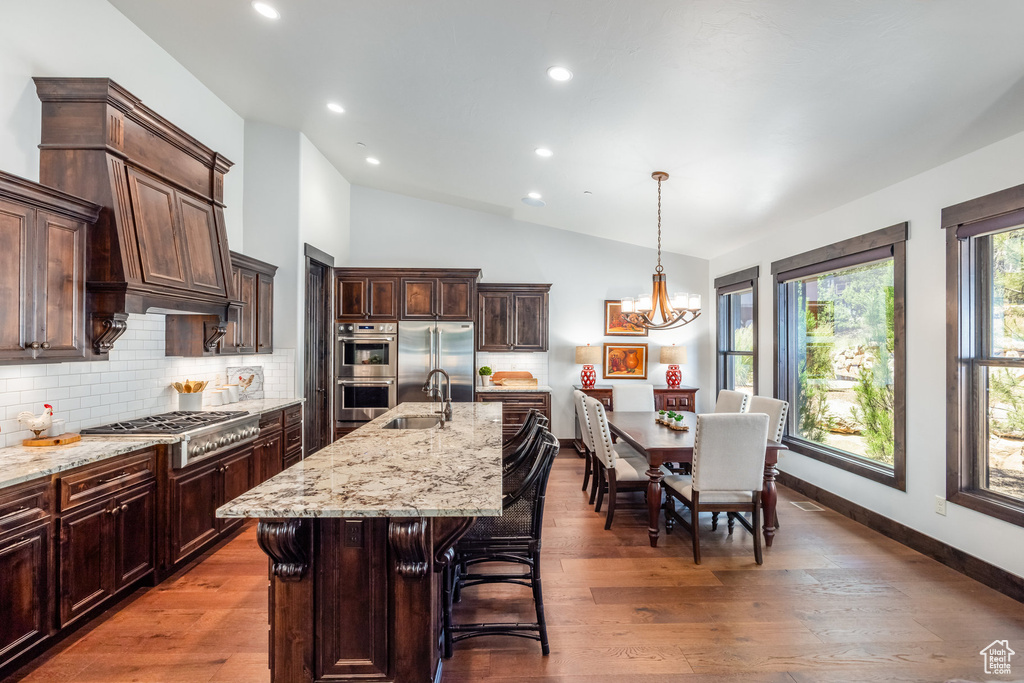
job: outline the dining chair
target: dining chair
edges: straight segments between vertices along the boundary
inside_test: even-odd
[[[747,412],[747,407],[750,396],[747,393],[730,390],[721,390],[718,395],[714,411],[714,413],[742,413]]]
[[[593,461],[594,455],[593,444],[585,402],[586,394],[579,390],[574,390],[574,402],[576,415],[584,447],[585,466],[582,490],[586,492],[595,466]],[[595,493],[591,495],[591,505],[596,494],[596,488]]]
[[[784,434],[789,405],[787,401],[768,397],[752,396],[749,402],[747,413],[761,413],[769,415],[769,441],[781,442]],[[776,508],[773,524],[776,528],[780,527],[778,512]]]
[[[469,638],[488,635],[502,635],[539,640],[544,656],[549,654],[540,570],[541,539],[546,488],[552,465],[559,449],[558,439],[545,429],[531,447],[528,465],[503,475],[502,514],[495,517],[479,517],[453,548],[452,559],[442,569],[442,596],[444,657],[451,657],[454,643]],[[513,584],[532,588],[537,622],[533,623],[455,623],[453,617],[454,602],[460,601],[465,588],[488,583]],[[482,572],[473,570],[483,564],[496,562],[518,564],[526,567],[526,572]]]
[[[699,513],[704,512],[727,512],[731,534],[734,519],[753,534],[755,562],[759,565],[763,564],[760,529],[761,492],[766,449],[769,431],[769,417],[764,414],[729,414],[703,414],[697,417],[694,439],[692,478],[679,475],[666,476],[662,481],[666,494],[666,531],[671,533],[671,520],[676,521],[691,534],[695,564],[701,564],[699,537]],[[690,522],[675,511],[676,499],[690,510]],[[750,512],[752,518],[749,522],[741,514]]]
[[[632,384],[628,385],[612,385],[612,408],[617,411],[640,411],[653,412],[655,408],[654,390],[652,384]]]
[[[608,492],[608,506],[605,530],[611,528],[616,507],[618,494],[625,492],[646,492],[649,480],[647,475],[648,463],[643,455],[623,442],[613,445],[604,407],[601,402],[587,395],[585,399],[595,454],[595,482],[597,489],[597,497],[595,511],[600,512],[605,492]],[[661,466],[662,473],[667,475],[672,473],[666,467]]]
[[[531,409],[524,420],[516,434],[503,441],[503,452],[516,448],[529,433],[533,431],[538,423],[546,429],[548,426],[548,419],[544,414],[536,409]]]

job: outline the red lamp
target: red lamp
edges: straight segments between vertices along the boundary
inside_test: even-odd
[[[687,363],[687,356],[686,347],[673,346],[661,347],[659,360],[663,364],[668,364],[669,366],[666,372],[666,382],[669,388],[679,388],[682,376],[679,365]]]
[[[584,389],[592,389],[596,384],[597,374],[593,365],[601,363],[602,357],[601,348],[588,345],[584,346],[577,346],[575,353],[575,363],[584,365],[581,374],[581,383]]]

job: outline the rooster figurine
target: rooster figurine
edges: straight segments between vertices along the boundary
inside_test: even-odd
[[[17,416],[17,420],[22,423],[39,438],[41,434],[49,429],[52,425],[53,409],[50,404],[44,404],[45,411],[41,415],[37,416],[30,412],[26,411],[20,412]]]

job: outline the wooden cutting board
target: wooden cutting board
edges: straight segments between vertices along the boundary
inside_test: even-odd
[[[23,440],[22,445],[28,447],[49,447],[68,444],[77,442],[81,440],[81,435],[74,433],[67,433],[54,437],[45,437]]]
[[[525,371],[500,371],[494,373],[491,380],[497,383],[506,379],[533,379],[532,373]]]

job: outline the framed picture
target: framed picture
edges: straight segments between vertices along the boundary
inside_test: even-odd
[[[603,379],[647,379],[648,343],[606,343],[602,346],[604,351]]]
[[[604,332],[605,336],[648,336],[648,329],[635,325],[627,321],[621,311],[621,302],[618,300],[605,300],[605,328]]]

